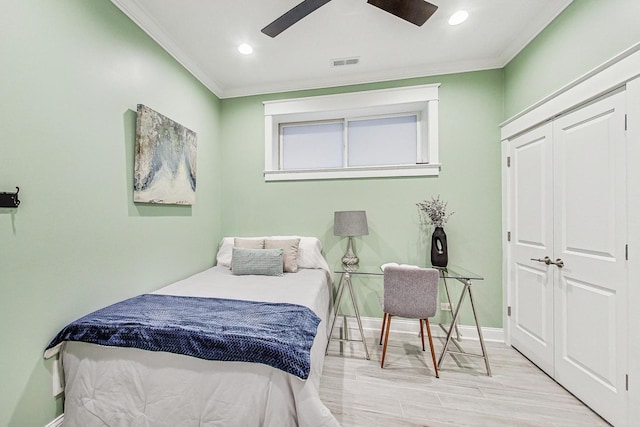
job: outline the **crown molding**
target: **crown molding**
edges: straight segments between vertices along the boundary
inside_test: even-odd
[[[523,31],[527,35],[514,38],[510,44],[495,57],[476,60],[446,62],[437,64],[427,64],[403,68],[382,70],[357,74],[352,76],[332,75],[321,78],[314,78],[267,83],[238,87],[225,87],[216,80],[214,76],[209,75],[185,53],[178,43],[171,37],[164,27],[155,20],[137,0],[110,0],[117,7],[189,72],[215,95],[221,99],[260,95],[267,94],[364,84],[469,72],[503,68],[552,22],[574,0],[559,0],[561,7],[549,7],[539,14],[536,20],[531,21],[530,28],[540,30],[534,33]]]
[[[505,67],[512,60],[541,33],[574,1],[572,0],[557,0],[557,4],[554,3],[553,8],[550,4],[548,8],[538,15],[537,19],[530,21],[528,26],[531,31],[521,31],[517,37],[513,38],[509,44],[497,58],[498,62],[502,64],[501,68]]]
[[[157,43],[179,63],[214,94],[220,98],[224,91],[218,82],[206,73],[193,61],[186,55],[175,41],[159,23],[146,12],[146,10],[135,1],[111,0],[120,10]]]

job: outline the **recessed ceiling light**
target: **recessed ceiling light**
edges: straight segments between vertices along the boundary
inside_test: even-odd
[[[249,54],[253,53],[253,48],[248,44],[244,43],[239,46],[238,47],[238,51],[241,53],[245,55],[251,55]]]
[[[453,25],[452,26],[460,24],[467,20],[468,16],[469,16],[468,12],[464,11],[465,10],[461,10],[456,12],[452,15],[451,16],[448,21],[449,25]]]

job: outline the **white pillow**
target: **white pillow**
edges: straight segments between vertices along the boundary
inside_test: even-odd
[[[308,268],[312,269],[319,268],[330,271],[327,263],[322,253],[322,245],[319,239],[315,237],[293,236],[271,236],[268,238],[276,240],[280,239],[284,240],[300,238],[298,253],[298,268]]]
[[[315,237],[293,236],[265,236],[263,237],[255,237],[255,239],[279,239],[286,240],[296,238],[300,238],[298,253],[298,268],[323,269],[330,273],[329,267],[322,253],[322,245],[319,239]],[[232,252],[234,245],[234,237],[224,237],[221,242],[218,253],[216,257],[217,265],[231,268]]]
[[[220,243],[218,252],[216,256],[216,265],[220,266],[224,266],[230,268],[231,264],[232,256],[232,252],[234,245],[234,237],[224,237]]]

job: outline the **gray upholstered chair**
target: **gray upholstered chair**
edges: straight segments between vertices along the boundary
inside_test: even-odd
[[[428,318],[434,316],[436,312],[439,275],[438,270],[430,268],[394,267],[396,266],[384,268],[384,296],[382,302],[384,315],[380,338],[381,345],[384,333],[384,341],[380,367],[383,368],[392,316],[419,319],[420,325],[420,333],[423,351],[425,350],[423,322],[424,321],[428,335],[432,358],[436,377],[439,378],[433,342]]]

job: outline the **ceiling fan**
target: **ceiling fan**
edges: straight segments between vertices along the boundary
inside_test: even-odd
[[[367,0],[368,3],[411,23],[420,26],[436,12],[438,6],[422,0]],[[304,0],[268,25],[261,30],[265,34],[271,37],[275,37],[280,33],[327,3],[332,0]]]

